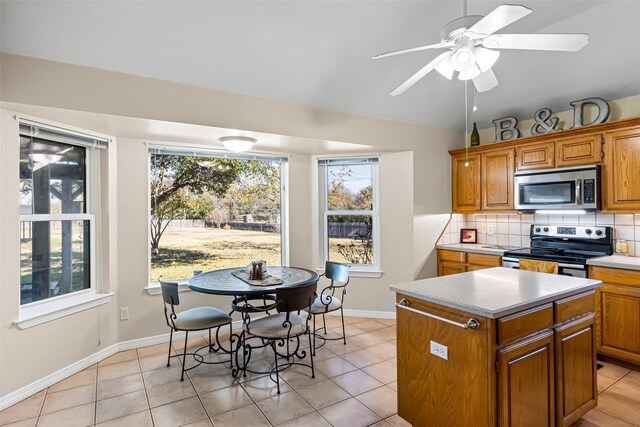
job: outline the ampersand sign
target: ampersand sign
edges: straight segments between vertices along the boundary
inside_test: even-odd
[[[555,131],[557,126],[558,126],[559,120],[558,118],[551,118],[552,112],[550,108],[543,108],[535,112],[534,117],[535,123],[531,130],[531,135],[537,135]]]

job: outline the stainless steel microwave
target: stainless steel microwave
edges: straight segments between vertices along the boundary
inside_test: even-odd
[[[596,165],[571,168],[560,168],[543,170],[516,172],[515,177],[515,184],[514,188],[516,209],[524,211],[543,210],[598,210],[600,206],[600,167]]]

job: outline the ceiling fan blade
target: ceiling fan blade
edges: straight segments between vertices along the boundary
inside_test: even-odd
[[[403,93],[435,68],[439,64],[450,56],[452,52],[448,51],[441,54],[434,59],[412,76],[400,86],[389,95],[395,96],[399,95]]]
[[[527,15],[532,12],[532,10],[523,6],[517,5],[501,5],[488,14],[466,31],[465,35],[474,38],[491,34],[503,28]]]
[[[412,48],[402,50],[383,53],[375,56],[371,59],[379,59],[397,55],[414,52],[429,49],[434,49],[450,47],[454,46],[454,44],[449,42],[444,42],[436,44],[428,45]]]
[[[486,38],[482,43],[483,46],[492,48],[503,49],[547,50],[548,51],[578,51],[588,43],[588,34],[495,34]]]
[[[493,71],[490,69],[473,78],[473,82],[478,92],[484,92],[490,90],[498,85],[498,81]]]

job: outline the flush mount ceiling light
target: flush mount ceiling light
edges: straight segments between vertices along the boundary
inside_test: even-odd
[[[496,32],[529,14],[533,10],[519,5],[500,5],[486,16],[466,15],[466,0],[463,0],[463,16],[447,24],[442,30],[440,43],[381,54],[374,57],[376,59],[425,50],[446,48],[447,51],[439,55],[390,94],[394,96],[404,92],[434,69],[449,80],[453,77],[454,72],[458,72],[458,80],[472,80],[478,92],[488,91],[498,85],[498,81],[492,69],[501,52],[489,49],[514,49],[576,52],[588,43],[588,34],[497,34]]]
[[[219,140],[227,150],[238,153],[249,151],[257,141],[255,138],[239,136],[227,136],[219,138]]]

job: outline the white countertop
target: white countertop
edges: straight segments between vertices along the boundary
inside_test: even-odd
[[[490,247],[496,245],[486,244],[477,244],[458,243],[454,244],[446,244],[436,245],[436,249],[451,250],[451,251],[466,252],[493,255],[502,256],[506,251],[520,249],[520,247],[514,246],[506,246],[502,248],[498,248]]]
[[[602,285],[600,280],[586,279],[511,269],[500,267],[391,285],[390,290],[426,301],[489,318],[498,318],[568,296],[594,289]]]
[[[618,255],[613,255],[611,256],[592,258],[587,260],[587,265],[615,268],[623,269],[636,270],[640,270],[640,257],[634,257]]]

